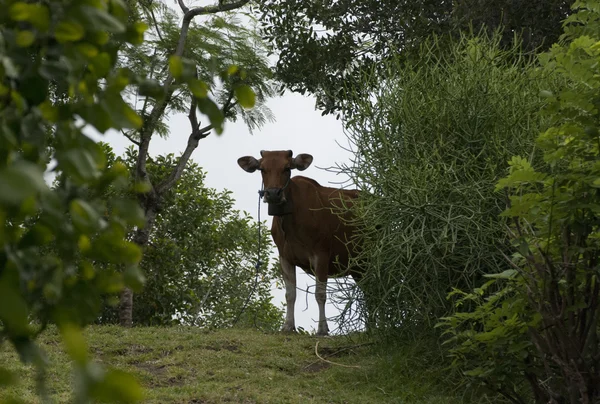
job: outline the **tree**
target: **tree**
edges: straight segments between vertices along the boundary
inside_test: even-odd
[[[561,77],[562,85],[557,89],[547,88],[544,92],[549,102],[543,112],[549,119],[549,125],[537,137],[537,145],[544,154],[543,164],[535,164],[520,156],[514,156],[510,162],[509,174],[498,182],[496,189],[508,191],[510,201],[502,215],[511,219],[510,238],[516,249],[506,262],[511,267],[497,280],[503,284],[499,292],[486,294],[486,287],[464,296],[478,304],[474,313],[460,312],[441,323],[450,335],[456,364],[471,379],[489,384],[492,378],[495,387],[510,391],[513,402],[522,403],[526,402],[497,370],[521,368],[522,372],[516,373],[527,380],[536,403],[600,403],[600,285],[598,281],[600,194],[598,190],[600,183],[600,120],[599,116],[600,82],[600,1],[577,1],[574,5],[575,13],[567,20],[562,41],[540,56],[546,74]],[[489,359],[492,355],[498,359],[492,368]],[[508,348],[512,355],[502,355]]]
[[[175,26],[177,15],[167,7],[158,3],[139,2],[139,10],[152,27],[152,34],[143,47],[128,47],[124,53],[123,64],[148,77],[162,83],[163,93],[155,86],[151,90],[162,94],[158,101],[132,93],[136,100],[136,109],[145,119],[142,127],[123,132],[137,147],[136,179],[146,185],[148,191],[139,197],[139,201],[145,213],[145,226],[136,229],[133,241],[142,248],[147,245],[158,215],[164,207],[165,196],[177,183],[199,141],[214,131],[221,134],[224,120],[243,118],[251,129],[259,126],[272,116],[263,104],[265,99],[273,94],[269,81],[270,75],[263,44],[252,30],[244,28],[225,13],[242,8],[250,0],[241,0],[234,2],[223,2],[210,6],[188,8],[183,1],[177,1],[184,16],[180,27]],[[169,112],[187,112],[191,127],[186,148],[168,174],[160,179],[153,178],[147,167],[149,146],[153,137],[157,135],[167,135],[168,131],[163,121]],[[126,288],[121,295],[120,323],[125,326],[132,326],[132,291]],[[208,116],[210,123],[202,126],[197,114],[198,110]],[[202,25],[197,25],[192,22],[199,16],[207,16]],[[256,106],[250,111],[244,109]]]
[[[147,280],[143,291],[135,295],[133,313],[137,324],[152,325],[185,324],[206,327],[224,327],[243,324],[259,326],[264,329],[277,330],[281,324],[282,312],[271,304],[270,285],[276,275],[275,271],[269,268],[270,245],[267,232],[262,232],[259,242],[257,224],[252,222],[250,216],[233,209],[233,200],[228,191],[218,192],[204,186],[205,173],[193,162],[187,165],[176,185],[164,195],[164,208],[157,217],[141,264],[145,269]],[[158,181],[170,174],[170,168],[178,163],[172,154],[151,159],[147,163],[148,172]],[[119,319],[115,309],[107,306],[100,319],[101,323],[114,322]],[[138,154],[133,148],[129,148],[123,161],[133,172]],[[255,268],[259,252],[259,245],[261,266]]]
[[[108,168],[106,156],[101,147],[82,134],[82,126],[90,125],[102,133],[111,128],[119,130],[142,127],[142,118],[123,101],[122,92],[125,86],[139,84],[142,80],[127,69],[115,68],[117,54],[125,43],[140,45],[146,26],[130,18],[129,11],[120,0],[88,2],[76,0],[56,2],[0,0],[0,117],[0,344],[11,343],[23,362],[35,365],[38,372],[38,392],[43,400],[47,399],[44,378],[45,356],[34,340],[51,323],[57,324],[67,351],[72,359],[77,380],[74,401],[80,403],[93,400],[132,402],[141,400],[140,388],[131,377],[119,371],[106,370],[90,361],[80,327],[99,314],[101,295],[118,293],[125,285],[134,288],[143,281],[138,266],[141,255],[140,248],[126,239],[127,229],[133,226],[143,226],[143,214],[135,202],[126,198],[103,197],[109,188],[128,188],[127,168],[120,163]],[[54,170],[62,172],[66,178],[61,187],[50,189],[43,178],[49,161],[54,163]],[[14,381],[16,377],[0,367],[0,386]]]
[[[278,54],[276,76],[288,89],[303,94],[307,92],[317,97],[317,106],[325,114],[342,110],[345,105],[352,111],[352,104],[345,103],[344,88],[349,84],[361,81],[361,71],[365,68],[375,67],[400,52],[407,57],[431,34],[457,36],[461,30],[469,30],[471,26],[476,34],[483,28],[488,35],[498,28],[504,28],[501,44],[510,49],[514,34],[522,34],[524,51],[531,51],[541,46],[547,48],[560,36],[560,23],[568,14],[571,0],[537,0],[533,1],[495,0],[463,0],[459,1],[411,0],[322,0],[316,1],[286,0],[265,0],[258,3],[257,11],[261,13],[262,30],[266,40],[271,43]]]

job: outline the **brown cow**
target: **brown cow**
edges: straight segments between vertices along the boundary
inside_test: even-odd
[[[294,306],[296,298],[296,265],[307,273],[316,277],[316,290],[315,295],[319,310],[319,319],[317,335],[328,335],[328,327],[325,314],[326,286],[328,277],[352,275],[357,281],[359,273],[348,269],[349,251],[353,251],[351,240],[354,231],[341,217],[350,218],[347,210],[358,195],[358,190],[343,190],[321,186],[315,180],[302,176],[291,177],[291,169],[303,171],[309,167],[314,157],[308,154],[300,154],[293,158],[292,150],[287,151],[261,151],[261,160],[248,156],[239,158],[238,163],[242,169],[251,173],[257,170],[261,171],[264,188],[263,201],[269,204],[269,214],[273,216],[271,234],[278,249],[286,291],[287,311],[283,331],[295,331]],[[336,212],[343,208],[346,212],[340,217]]]

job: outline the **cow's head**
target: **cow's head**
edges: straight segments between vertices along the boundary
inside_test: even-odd
[[[294,157],[292,150],[282,151],[263,151],[260,152],[261,158],[258,160],[251,156],[242,157],[238,159],[238,165],[246,171],[251,173],[257,170],[261,171],[264,187],[264,201],[271,204],[280,204],[286,202],[286,199],[284,191],[289,184],[292,169],[304,170],[309,167],[312,162],[313,158],[310,154],[300,154]]]

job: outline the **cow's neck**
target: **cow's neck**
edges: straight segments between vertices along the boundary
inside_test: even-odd
[[[287,200],[285,203],[281,204],[268,204],[268,214],[271,216],[283,216],[288,215],[293,213],[293,204],[291,200]]]

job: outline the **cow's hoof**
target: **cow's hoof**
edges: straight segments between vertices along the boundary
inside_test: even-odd
[[[323,337],[325,337],[329,335],[329,330],[327,329],[322,329],[317,331],[316,336]]]

